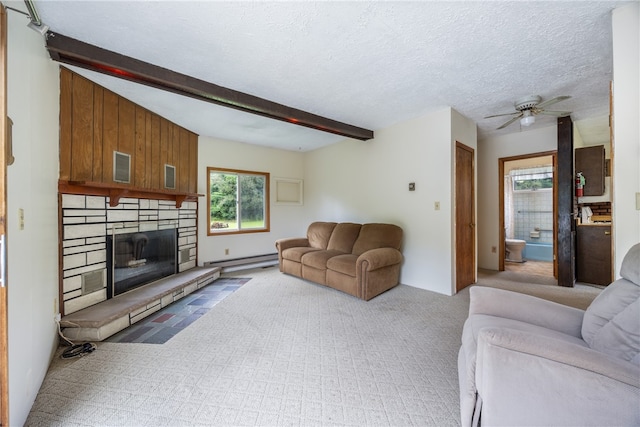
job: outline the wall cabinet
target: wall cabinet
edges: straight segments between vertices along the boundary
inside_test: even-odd
[[[65,68],[61,68],[60,83],[60,181],[66,185],[83,185],[98,188],[108,187],[119,190],[131,189],[153,193],[189,195],[190,200],[197,191],[197,159],[198,135],[185,129]],[[129,156],[129,182],[118,182],[114,180],[114,151]],[[166,169],[173,173],[174,186],[164,185]]]
[[[611,225],[589,224],[589,225],[577,225],[576,252],[576,280],[580,282],[602,285],[609,285],[612,281],[612,254]]]
[[[584,196],[600,196],[604,194],[605,190],[605,147],[603,145],[580,148],[575,149],[575,173],[581,172],[585,178]]]

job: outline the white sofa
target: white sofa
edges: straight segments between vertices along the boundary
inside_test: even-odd
[[[462,426],[478,425],[635,426],[640,426],[640,244],[636,244],[625,256],[619,273],[622,277],[604,289],[585,311],[519,293],[486,287],[471,287],[469,316],[464,326],[458,361],[460,389],[461,421]]]

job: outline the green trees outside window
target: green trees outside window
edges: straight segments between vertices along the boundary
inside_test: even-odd
[[[512,170],[509,174],[512,178],[514,191],[531,191],[549,189],[553,189],[553,171],[551,167],[543,166],[542,167],[526,168]]]
[[[269,173],[213,168],[208,168],[209,196],[209,234],[221,234],[269,231]]]
[[[514,180],[514,191],[532,190],[545,189],[549,189],[553,188],[553,179],[549,177],[542,178],[535,178],[523,180]]]

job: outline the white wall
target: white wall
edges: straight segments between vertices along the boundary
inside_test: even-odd
[[[531,130],[524,131],[481,140],[478,144],[478,180],[477,184],[478,204],[478,219],[477,223],[478,243],[478,267],[498,271],[499,261],[498,253],[491,253],[492,246],[499,248],[499,192],[498,159],[502,158],[549,151],[557,150],[557,126],[538,128],[534,126]]]
[[[306,209],[309,220],[345,222],[388,222],[400,225],[404,229],[403,252],[404,260],[400,279],[401,283],[450,295],[453,293],[452,192],[453,155],[455,142],[452,124],[463,125],[456,136],[469,146],[475,147],[475,125],[450,109],[446,108],[375,132],[375,139],[365,142],[348,140],[305,154]],[[416,191],[408,191],[409,182],[415,182]],[[440,201],[441,209],[436,211],[433,204]]]
[[[640,69],[639,65],[640,45],[640,7],[637,2],[614,10],[612,15],[613,35],[613,112],[614,116],[613,125],[613,216],[615,271],[618,278],[623,257],[633,244],[640,242],[640,211],[636,206],[636,198],[640,192],[640,100]]]
[[[24,423],[41,384],[58,341],[54,317],[58,310],[58,232],[57,203],[59,112],[59,89],[58,66],[49,59],[44,47],[43,37],[26,26],[28,22],[25,16],[8,11],[8,113],[13,122],[13,152],[16,162],[7,169],[8,201],[8,283],[9,367],[9,407],[10,425],[20,426]],[[24,230],[18,230],[18,208],[24,209]],[[12,1],[4,4],[24,11],[24,2]]]
[[[202,266],[205,262],[276,253],[274,242],[280,238],[305,235],[308,221],[305,215],[305,205],[289,205],[275,204],[274,185],[274,178],[304,179],[303,153],[269,148],[205,137],[200,137],[198,144],[198,193],[205,195],[199,198],[198,207],[198,264]],[[208,188],[207,167],[215,167],[271,173],[270,232],[212,236],[207,236],[208,222],[207,197]],[[307,189],[303,188],[305,199],[307,198]],[[229,255],[225,255],[224,249],[229,249]]]

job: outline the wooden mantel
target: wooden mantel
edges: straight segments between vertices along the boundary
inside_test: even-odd
[[[157,200],[170,200],[176,202],[176,208],[180,208],[184,201],[197,201],[203,194],[188,193],[166,190],[142,188],[119,184],[115,183],[107,184],[99,182],[75,181],[59,180],[58,185],[58,189],[59,193],[103,196],[108,196],[110,206],[114,207],[118,205],[121,198],[126,197]]]

